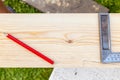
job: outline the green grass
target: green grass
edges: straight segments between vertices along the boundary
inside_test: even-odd
[[[0,71],[0,80],[48,80],[49,77],[52,71],[52,69],[48,68],[1,68]],[[25,3],[20,0],[5,0],[5,1],[4,3],[9,6],[13,8],[16,12],[17,13],[38,13],[40,12],[36,9]],[[104,5],[105,6],[109,9],[110,9],[110,12],[115,13],[119,13],[120,11],[120,0],[94,0],[96,1],[100,4]]]
[[[52,71],[52,69],[42,68],[1,68],[0,71],[0,80],[48,80],[49,77]]]
[[[33,7],[27,4],[21,0],[5,0],[5,2],[4,3],[8,6],[12,7],[15,11],[17,13],[39,13],[41,11],[39,11]]]
[[[120,13],[120,0],[94,0],[96,1],[100,4],[101,4],[107,7],[110,11],[110,13]]]

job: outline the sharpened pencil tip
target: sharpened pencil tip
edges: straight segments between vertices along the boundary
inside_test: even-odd
[[[6,37],[8,34],[9,33],[3,32],[3,33]]]

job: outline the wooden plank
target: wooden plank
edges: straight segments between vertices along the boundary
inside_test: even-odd
[[[98,14],[0,14],[0,67],[120,67],[120,63],[105,64],[101,64],[100,59],[99,30],[98,19]],[[46,62],[30,52],[26,50],[17,44],[12,41],[8,39],[1,33],[6,32],[10,33],[21,40],[28,44],[52,59],[56,62],[52,65]],[[113,51],[119,51],[120,53],[120,34],[119,36],[120,30],[120,14],[110,14],[111,19],[112,47]]]

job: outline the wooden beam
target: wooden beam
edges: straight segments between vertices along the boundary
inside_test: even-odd
[[[100,52],[99,35],[98,14],[0,14],[0,67],[120,67],[120,63],[104,64],[103,65],[100,61]],[[111,22],[111,30],[112,46],[112,50],[118,52],[120,52],[120,24],[120,14],[110,14]],[[41,52],[55,61],[55,64],[53,65],[50,64],[33,54],[20,46],[7,38],[3,34],[3,32],[7,32],[18,38],[36,49]]]

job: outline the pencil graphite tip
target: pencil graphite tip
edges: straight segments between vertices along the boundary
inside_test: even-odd
[[[6,37],[8,34],[9,33],[3,32],[3,33]]]

